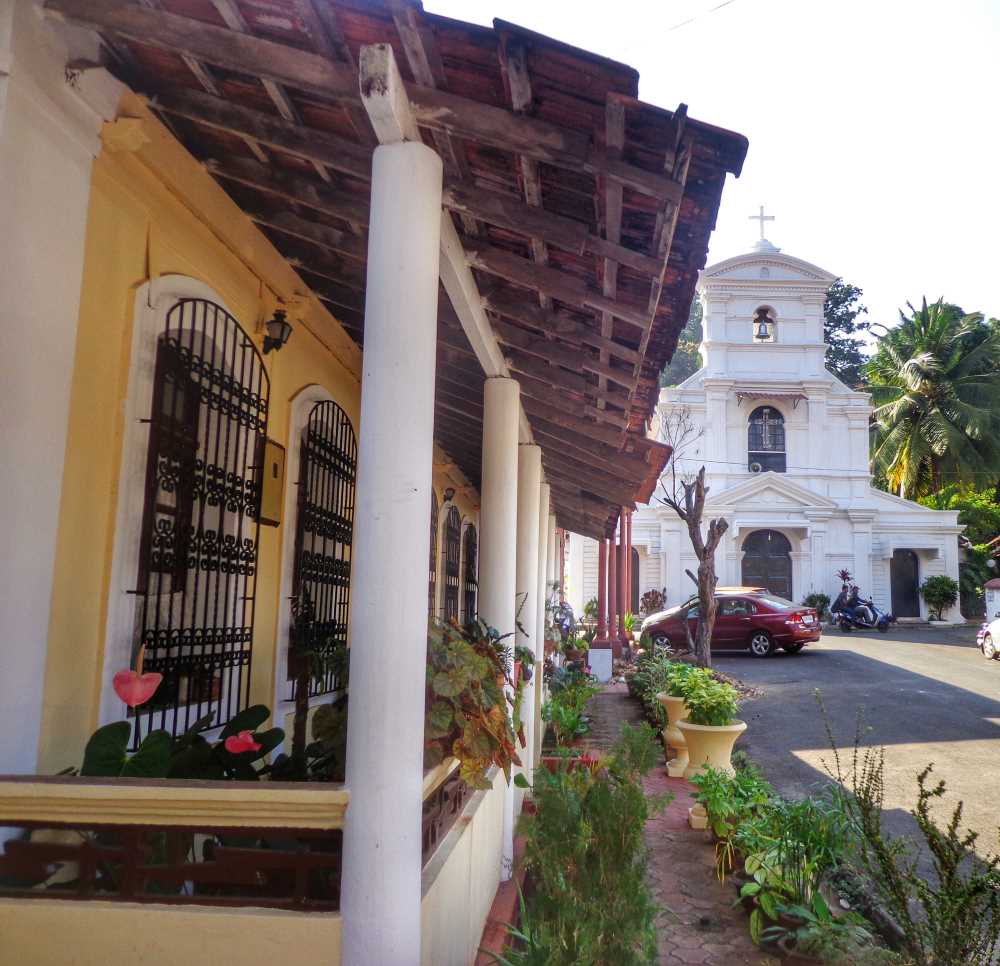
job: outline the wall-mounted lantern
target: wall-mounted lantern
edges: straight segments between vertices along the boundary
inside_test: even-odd
[[[266,334],[263,344],[263,353],[267,354],[273,350],[278,351],[287,343],[292,331],[292,326],[287,320],[285,309],[276,309],[271,320],[265,323]]]

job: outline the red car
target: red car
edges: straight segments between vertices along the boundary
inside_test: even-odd
[[[764,658],[780,647],[790,654],[798,654],[807,643],[820,641],[822,631],[819,617],[815,609],[799,605],[759,588],[719,589],[716,594],[718,606],[711,644],[713,650],[749,650],[753,656]],[[683,604],[650,616],[643,621],[642,630],[648,632],[656,643],[671,645],[676,651],[687,647],[687,638],[684,623],[688,622],[692,635],[696,631],[699,610],[697,597],[693,597]]]

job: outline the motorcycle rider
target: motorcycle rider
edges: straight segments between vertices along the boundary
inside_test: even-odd
[[[859,588],[855,584],[852,589],[848,603],[852,616],[857,620],[872,626],[874,625],[874,615],[870,606],[871,602],[860,597]]]
[[[831,614],[836,615],[844,612],[850,618],[854,617],[853,607],[849,604],[850,596],[850,589],[847,583],[844,583],[840,593],[831,607]]]

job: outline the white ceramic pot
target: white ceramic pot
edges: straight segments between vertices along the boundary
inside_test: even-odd
[[[683,777],[688,779],[701,772],[706,765],[723,771],[733,776],[736,772],[731,763],[731,754],[736,741],[747,728],[745,721],[735,721],[732,725],[720,726],[710,726],[694,724],[686,720],[680,720],[677,725],[686,740],[689,762]]]
[[[669,777],[683,777],[689,763],[688,749],[685,738],[677,726],[678,722],[688,716],[689,710],[683,698],[673,696],[665,692],[660,692],[655,696],[666,712],[668,719],[668,724],[662,733],[664,744],[675,750],[675,756],[671,759],[668,752],[667,772]]]
[[[689,820],[689,825],[692,829],[701,830],[706,829],[708,825],[708,816],[707,812],[701,804],[696,804],[689,808],[688,812]]]

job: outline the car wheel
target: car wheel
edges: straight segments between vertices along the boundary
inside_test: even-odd
[[[794,655],[799,654],[803,649],[805,645],[802,643],[796,643],[798,644],[785,645],[783,649],[787,654]]]
[[[982,646],[982,654],[988,659],[996,659],[998,655],[997,649],[990,634],[986,634],[983,639]]]
[[[749,645],[750,651],[753,657],[764,658],[770,656],[774,649],[771,637],[766,631],[754,631],[751,636]]]

